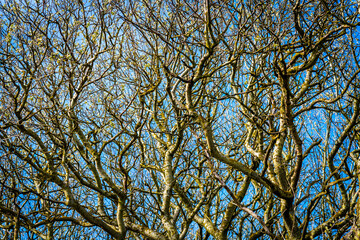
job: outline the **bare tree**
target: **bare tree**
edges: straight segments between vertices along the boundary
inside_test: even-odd
[[[357,2],[347,0],[215,1],[211,0],[195,1],[38,1],[15,0],[1,2],[0,19],[0,157],[0,235],[5,239],[90,239],[360,239],[359,194],[360,148],[359,143],[360,117],[359,14]]]

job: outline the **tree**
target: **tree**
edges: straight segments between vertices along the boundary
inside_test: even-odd
[[[193,1],[38,1],[15,0],[1,2],[0,75],[1,113],[0,117],[1,169],[0,231],[4,239],[91,239],[360,239],[359,162],[360,146],[359,15],[357,2],[348,0],[217,1],[213,0]]]

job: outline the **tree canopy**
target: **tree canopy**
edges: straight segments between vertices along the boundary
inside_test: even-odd
[[[360,239],[360,145],[360,44],[360,10],[356,0],[246,0],[242,1],[218,0],[105,0],[10,0],[0,2],[0,235],[5,239],[224,239]]]

